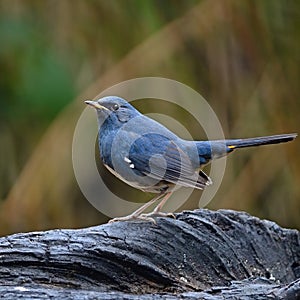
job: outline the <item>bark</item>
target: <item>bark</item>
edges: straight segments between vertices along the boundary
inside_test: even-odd
[[[68,298],[73,299],[200,299],[223,299],[229,296],[246,299],[295,299],[300,296],[300,235],[298,230],[284,229],[270,221],[258,219],[245,213],[226,210],[213,211],[205,210],[195,210],[177,214],[176,219],[168,218],[157,218],[157,225],[147,222],[121,222],[76,230],[62,229],[40,232],[22,233],[0,238],[0,298],[11,299],[21,298],[28,299]]]

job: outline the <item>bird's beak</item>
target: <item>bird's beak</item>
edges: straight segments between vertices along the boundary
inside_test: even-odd
[[[103,110],[107,110],[109,109],[101,105],[96,101],[86,100],[88,101],[84,101],[86,104],[91,106],[97,109]]]

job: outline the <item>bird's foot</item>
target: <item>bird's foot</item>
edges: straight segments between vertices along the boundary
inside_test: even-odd
[[[141,215],[142,217],[151,218],[153,219],[153,217],[170,217],[176,219],[176,216],[172,213],[167,213],[159,211],[151,211],[153,212],[143,214]]]
[[[132,214],[127,216],[121,217],[117,217],[110,220],[109,221],[108,223],[120,222],[129,221],[134,221],[138,220],[143,221],[149,221],[155,224],[156,224],[156,220],[152,217],[151,216],[147,216],[144,214],[138,215],[134,215]]]

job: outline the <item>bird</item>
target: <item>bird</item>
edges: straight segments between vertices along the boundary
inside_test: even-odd
[[[251,138],[202,141],[184,140],[160,123],[144,115],[123,98],[116,96],[106,96],[96,100],[85,100],[86,104],[96,109],[98,122],[98,141],[101,159],[105,167],[118,178],[133,187],[143,191],[158,194],[128,216],[115,217],[108,222],[140,220],[149,221],[156,223],[155,217],[176,217],[171,213],[161,212],[162,208],[174,191],[180,187],[186,187],[202,189],[212,184],[212,180],[201,169],[212,160],[223,157],[239,148],[252,147],[256,146],[289,142],[297,138],[297,133],[283,134]],[[151,213],[143,213],[147,208],[158,202]]]

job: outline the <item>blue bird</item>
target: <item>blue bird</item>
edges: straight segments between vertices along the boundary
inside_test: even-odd
[[[208,141],[189,141],[182,139],[158,122],[142,114],[125,100],[115,96],[108,96],[95,101],[85,101],[85,103],[95,108],[97,113],[99,128],[98,140],[101,158],[105,167],[117,177],[129,185],[146,192],[159,194],[130,215],[113,219],[109,222],[137,219],[155,222],[154,216],[174,216],[160,211],[176,187],[182,186],[203,189],[212,183],[211,179],[200,169],[212,160],[226,155],[239,148],[287,142],[295,139],[298,134],[285,134],[243,139],[218,140]],[[151,213],[143,213],[146,208],[159,200],[161,200]]]

